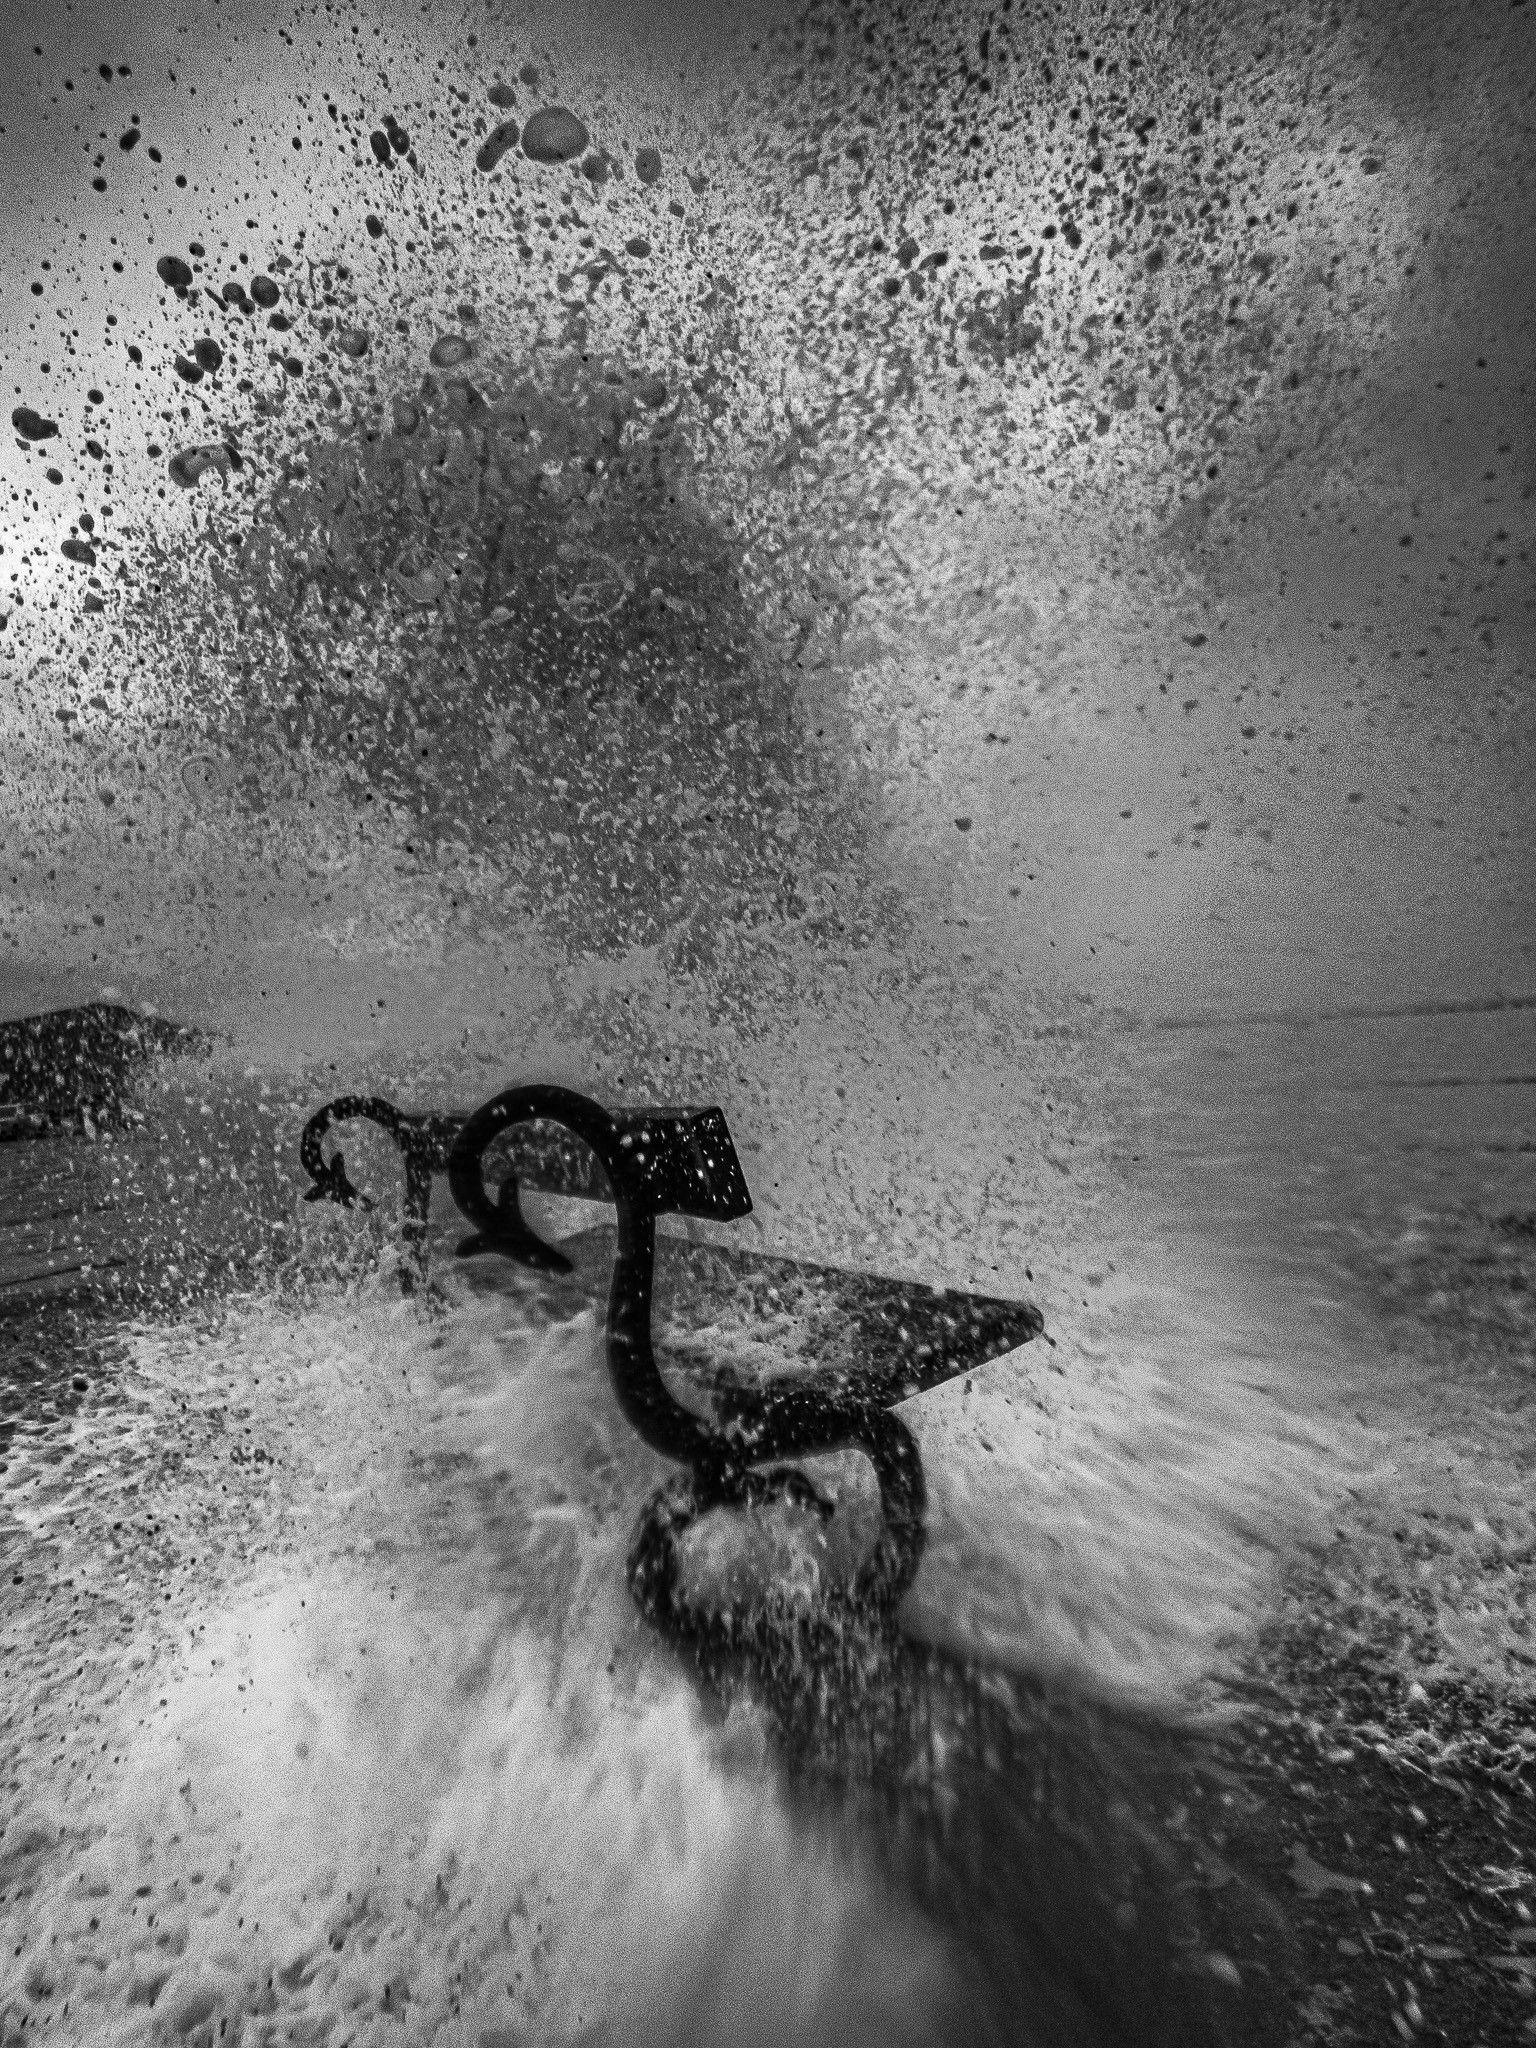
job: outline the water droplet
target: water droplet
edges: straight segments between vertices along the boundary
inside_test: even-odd
[[[194,488],[205,474],[213,473],[225,478],[235,464],[234,452],[222,444],[199,444],[177,452],[168,462],[168,473],[172,481],[182,488]]]
[[[156,263],[157,274],[166,285],[174,289],[184,289],[191,284],[193,275],[191,268],[184,259],[171,255],[164,255]]]
[[[409,544],[397,559],[393,571],[395,581],[417,603],[433,604],[441,597],[446,587],[447,578],[436,556]]]
[[[29,441],[41,441],[55,436],[58,432],[57,423],[40,415],[33,407],[19,406],[14,409],[11,415],[11,423],[17,434]]]
[[[509,120],[501,123],[490,132],[477,153],[476,164],[480,171],[487,174],[494,170],[507,152],[516,146],[519,138],[519,127],[515,121]]]
[[[587,147],[590,139],[588,130],[575,114],[563,107],[551,106],[541,110],[532,116],[523,132],[522,145],[524,154],[534,161],[554,163],[566,161],[581,154]]]
[[[562,611],[581,624],[595,623],[612,615],[624,602],[630,588],[621,566],[611,555],[582,543],[561,543],[556,560],[544,573],[552,579],[554,599]]]

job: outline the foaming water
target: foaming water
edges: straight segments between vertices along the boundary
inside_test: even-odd
[[[792,1821],[764,1768],[761,1731],[739,1712],[711,1728],[687,1679],[646,1650],[623,1592],[621,1560],[641,1462],[602,1375],[592,1315],[534,1331],[505,1297],[461,1299],[446,1329],[366,1291],[350,1311],[238,1317],[199,1345],[140,1336],[138,1370],[193,1396],[220,1382],[259,1397],[252,1432],[286,1468],[286,1505],[268,1551],[219,1572],[188,1604],[180,1648],[156,1657],[102,1719],[115,1768],[38,1799],[5,1839],[14,1941],[2,1991],[68,2039],[278,2039],[719,2041],[943,2038],[957,1991],[943,1940],[890,1897],[857,1856]],[[73,1481],[58,1474],[38,1522],[74,1528],[123,1504],[82,1443]],[[218,1465],[198,1459],[155,1504],[165,1521],[217,1484]]]
[[[1252,1641],[1288,1558],[1323,1529],[1328,1511],[1369,1460],[1370,1450],[1348,1416],[1310,1414],[1299,1376],[1280,1362],[1281,1341],[1247,1312],[1240,1294],[1218,1295],[1209,1278],[1164,1272],[1119,1278],[1098,1289],[1094,1306],[1055,1353],[1037,1347],[1024,1377],[997,1366],[973,1375],[957,1398],[915,1402],[930,1473],[930,1545],[910,1617],[925,1634],[970,1656],[1061,1679],[1101,1697],[1181,1717],[1211,1707]]]
[[[204,1672],[183,1685],[113,1833],[151,1849],[150,1868],[188,1912],[192,1865],[227,1892],[194,1913],[164,1992],[168,2014],[214,1999],[222,2012],[267,2002],[287,2027],[404,2020],[407,2039],[614,2038],[699,2041],[732,2039],[933,2038],[945,1972],[939,1943],[894,1916],[855,1866],[800,1839],[766,1784],[728,1761],[682,1682],[620,1687],[591,1653],[572,1656],[557,1676],[546,1644],[487,1607],[442,1608],[339,1580],[237,1609],[223,1617]],[[177,1815],[176,1839],[163,1835],[165,1814]]]
[[[1286,1420],[1231,1315],[1129,1284],[1078,1327],[1067,1362],[1035,1344],[908,1406],[929,1467],[931,1540],[905,1619],[949,1660],[938,1677],[899,1657],[884,1676],[917,1701],[925,1746],[885,1761],[921,1780],[939,1843],[926,1879],[827,1810],[792,1801],[760,1708],[705,1703],[630,1607],[622,1562],[637,1506],[665,1470],[625,1424],[609,1387],[597,1310],[553,1317],[510,1277],[448,1271],[438,1308],[399,1301],[380,1278],[291,1307],[246,1305],[210,1332],[140,1330],[115,1401],[80,1416],[65,1454],[17,1474],[16,1519],[72,1583],[116,1556],[135,1612],[130,1641],[66,1699],[67,1645],[41,1652],[30,1674],[32,1801],[0,1850],[16,1933],[0,1990],[64,2039],[398,2041],[1090,2040],[1182,2038],[1135,2005],[1136,1959],[1094,1950],[1092,1920],[1133,1862],[1171,1895],[1176,1872],[1135,1806],[1147,1752],[1091,1720],[1037,1724],[969,1757],[968,1667],[1004,1665],[1082,1697],[1184,1717],[1257,1622],[1281,1555],[1339,1482],[1338,1447]],[[1066,1823],[1041,1807],[1040,1770],[1071,1786]],[[143,1547],[124,1555],[114,1534],[139,1515]],[[992,1957],[981,1987],[966,1948]]]

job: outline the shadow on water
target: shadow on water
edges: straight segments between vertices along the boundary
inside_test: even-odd
[[[1209,1870],[1167,1830],[1167,1816],[1185,1810],[1207,1746],[1199,1738],[1062,1690],[1052,1692],[914,1641],[896,1625],[875,1629],[855,1626],[788,1659],[739,1661],[701,1677],[707,1699],[722,1714],[748,1700],[767,1714],[769,1749],[782,1771],[791,1808],[822,1829],[832,1814],[899,1894],[912,1900],[951,1945],[963,1994],[955,2038],[1039,2044],[1232,2042],[1263,2038],[1250,1979],[1235,1962],[1272,1910],[1245,1884],[1216,1911]]]

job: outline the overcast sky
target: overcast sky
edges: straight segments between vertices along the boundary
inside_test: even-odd
[[[198,577],[224,546],[270,529],[270,494],[291,455],[388,417],[466,301],[476,316],[474,375],[491,395],[590,356],[665,386],[701,505],[743,554],[735,574],[775,647],[782,618],[821,795],[774,800],[785,854],[864,907],[885,944],[943,961],[963,944],[982,979],[1152,1009],[1480,997],[1530,988],[1531,341],[1529,15],[1496,6],[1264,18],[1256,9],[1142,17],[1136,32],[1087,6],[1039,23],[986,7],[802,18],[790,10],[376,9],[22,5],[7,9],[1,86],[0,337],[10,401],[57,422],[56,437],[5,441],[1,524],[10,777],[9,952],[28,987],[188,988],[260,939],[333,969],[336,890],[377,901],[410,840],[409,909],[389,881],[390,918],[461,933],[463,876],[439,846],[452,792],[415,788],[388,844],[341,822],[327,917],[270,829],[222,855],[203,844],[207,788],[251,783],[221,822],[272,816],[275,739],[254,717],[219,751],[232,654]],[[520,123],[551,100],[576,110],[613,174],[509,156],[492,182],[473,165],[501,80]],[[316,296],[283,342],[205,295],[270,271],[289,291],[314,261],[347,269],[329,333]],[[560,545],[605,549],[631,612],[669,548],[634,563],[589,505]],[[145,769],[140,839],[90,812],[125,745]],[[245,448],[242,476],[179,491],[166,463],[204,440]],[[336,791],[356,717],[334,696],[337,723],[306,737],[311,773]],[[654,801],[702,821],[717,792],[703,769]],[[62,803],[92,794],[63,870],[47,843]],[[351,677],[356,648],[333,623],[303,658]],[[411,131],[411,157],[378,164],[367,137],[391,113]],[[178,303],[154,270],[167,253],[199,264],[192,299]],[[211,338],[223,365],[190,385],[174,361]],[[204,923],[189,926],[175,863],[194,862]],[[337,354],[342,313],[369,337],[365,362]],[[268,893],[260,914],[236,898],[256,864]],[[644,939],[689,921],[657,899]],[[636,176],[640,147],[662,150],[660,182]]]

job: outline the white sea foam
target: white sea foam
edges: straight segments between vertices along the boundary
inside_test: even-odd
[[[252,1311],[200,1345],[141,1337],[139,1372],[188,1396],[222,1385],[254,1396],[252,1432],[286,1468],[281,1536],[204,1587],[187,1611],[191,1647],[151,1663],[104,1720],[119,1769],[44,1783],[4,1845],[14,1949],[0,1973],[0,2009],[66,2040],[513,2042],[527,2039],[695,2042],[937,2039],[953,1986],[944,1948],[845,1851],[792,1822],[762,1764],[762,1733],[742,1714],[710,1727],[689,1681],[648,1643],[624,1595],[621,1559],[635,1500],[651,1471],[606,1389],[591,1315],[539,1333],[521,1324],[507,1300],[462,1299],[446,1331],[366,1289],[358,1302],[297,1318]],[[155,1503],[163,1526],[191,1509],[222,1468],[196,1459]],[[91,1513],[85,1463],[37,1514],[72,1529]],[[123,1504],[98,1471],[98,1512]]]
[[[1276,1336],[1245,1321],[1240,1297],[1211,1302],[1192,1276],[1108,1285],[1055,1353],[1040,1344],[971,1375],[968,1384],[912,1403],[927,1458],[930,1498],[928,1556],[908,1611],[911,1626],[968,1654],[1063,1679],[1106,1697],[1181,1714],[1207,1706],[1272,1607],[1283,1566],[1325,1527],[1326,1512],[1369,1461],[1369,1448],[1343,1415],[1308,1418],[1298,1382],[1278,1361]]]
[[[191,1584],[162,1559],[140,1590],[139,1675],[55,1725],[45,1692],[65,1671],[66,1647],[37,1667],[32,1744],[38,1794],[0,1849],[16,1952],[0,1970],[0,2002],[64,2039],[369,2042],[942,2040],[966,2038],[965,1981],[941,1935],[880,1883],[855,1849],[789,1816],[749,1711],[718,1727],[627,1601],[622,1558],[638,1504],[665,1471],[621,1417],[607,1380],[596,1310],[551,1325],[527,1319],[513,1281],[492,1292],[450,1273],[447,1315],[402,1302],[379,1280],[292,1310],[252,1304],[210,1334],[140,1332],[120,1407],[88,1414],[61,1464],[16,1476],[21,1525],[85,1573],[113,1523],[150,1495],[158,1536],[199,1560]],[[954,1648],[1182,1712],[1266,1612],[1278,1564],[1338,1489],[1348,1446],[1291,1420],[1284,1387],[1246,1348],[1240,1306],[1172,1283],[1102,1291],[1056,1353],[1037,1343],[908,1405],[929,1472],[931,1541],[907,1611],[911,1627]],[[175,1652],[155,1643],[152,1600],[174,1585]]]

